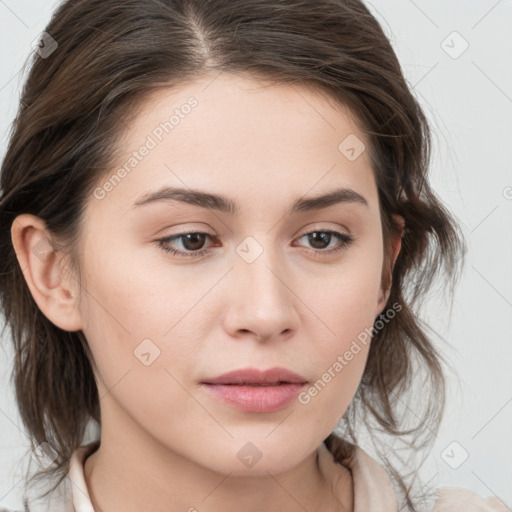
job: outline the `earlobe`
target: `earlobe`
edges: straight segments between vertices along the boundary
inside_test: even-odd
[[[69,272],[65,272],[63,254],[57,251],[44,223],[39,217],[29,214],[23,214],[16,217],[11,227],[11,237],[17,259],[31,294],[41,311],[53,324],[66,331],[77,331],[82,329],[82,320],[77,305],[77,294],[74,284],[70,279]]]
[[[393,241],[393,249],[392,264],[392,268],[393,268],[399,253],[401,249],[401,243],[403,236],[405,224],[405,221],[403,217],[397,214],[392,214],[392,217],[395,224],[400,227],[399,233]]]

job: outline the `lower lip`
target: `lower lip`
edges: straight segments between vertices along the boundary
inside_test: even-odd
[[[261,413],[272,412],[280,409],[292,402],[306,385],[298,383],[289,383],[276,385],[262,386],[234,385],[208,384],[203,383],[202,387],[213,396],[222,400],[246,412],[256,412]]]

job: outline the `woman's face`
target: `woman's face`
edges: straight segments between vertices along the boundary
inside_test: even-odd
[[[83,276],[81,310],[82,328],[94,356],[102,411],[102,435],[114,435],[128,443],[144,440],[212,470],[237,473],[280,472],[293,467],[310,454],[335,427],[353,398],[363,372],[369,348],[368,332],[376,316],[384,309],[386,297],[381,293],[383,242],[376,184],[370,165],[366,139],[345,111],[309,90],[286,85],[267,85],[235,75],[224,74],[153,94],[129,123],[122,144],[124,154],[115,168],[102,179],[88,203],[80,254]],[[255,412],[259,403],[249,400],[245,408],[212,395],[212,387],[201,384],[232,370],[251,368],[263,370],[280,366],[301,375],[307,382],[289,403]],[[335,200],[312,200],[341,190]],[[247,455],[260,460],[252,468],[245,462]],[[150,196],[165,189],[158,200]],[[198,199],[198,191],[209,195]]]

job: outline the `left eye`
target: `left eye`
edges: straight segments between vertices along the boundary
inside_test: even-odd
[[[166,252],[179,256],[190,257],[199,257],[209,252],[209,249],[202,249],[207,238],[213,238],[208,233],[194,232],[179,234],[156,240],[158,246]],[[316,230],[304,234],[296,240],[300,240],[308,236],[309,242],[313,244],[314,253],[322,255],[330,255],[346,249],[354,240],[352,236],[337,231],[329,230],[322,231]],[[182,244],[184,250],[176,249],[169,244],[176,240],[181,240]],[[333,240],[338,241],[338,245],[332,248],[326,249]]]
[[[343,233],[335,231],[312,231],[301,236],[299,239],[306,237],[308,237],[309,241],[313,243],[313,247],[321,252],[328,253],[335,251],[340,250],[348,246],[352,241],[352,237]],[[325,244],[329,245],[332,240],[336,240],[341,243],[339,246],[332,249],[326,251],[324,246]]]
[[[199,250],[204,245],[205,237],[212,238],[208,233],[192,232],[188,233],[179,234],[157,240],[158,244],[164,251],[181,256],[197,257],[209,251],[206,249]],[[185,251],[175,249],[170,246],[169,243],[175,240],[184,240],[184,247]],[[193,251],[191,252],[185,252],[187,251]]]

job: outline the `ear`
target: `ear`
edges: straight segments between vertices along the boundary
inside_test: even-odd
[[[392,275],[395,263],[401,248],[401,242],[405,225],[405,221],[403,217],[397,214],[392,214],[392,218],[395,225],[399,228],[397,232],[393,234],[391,239],[389,242],[387,250],[388,269],[383,268],[383,274],[387,273],[389,277],[386,284],[386,279],[382,279],[377,308],[375,316],[377,316],[382,312],[385,307],[390,295],[392,280]]]
[[[21,214],[15,218],[11,227],[11,237],[15,253],[29,289],[40,310],[56,326],[67,331],[76,331],[82,329],[82,320],[77,306],[78,288],[75,284],[77,282],[64,267],[64,255],[55,248],[56,245],[47,231],[44,221],[38,217],[30,214]]]

